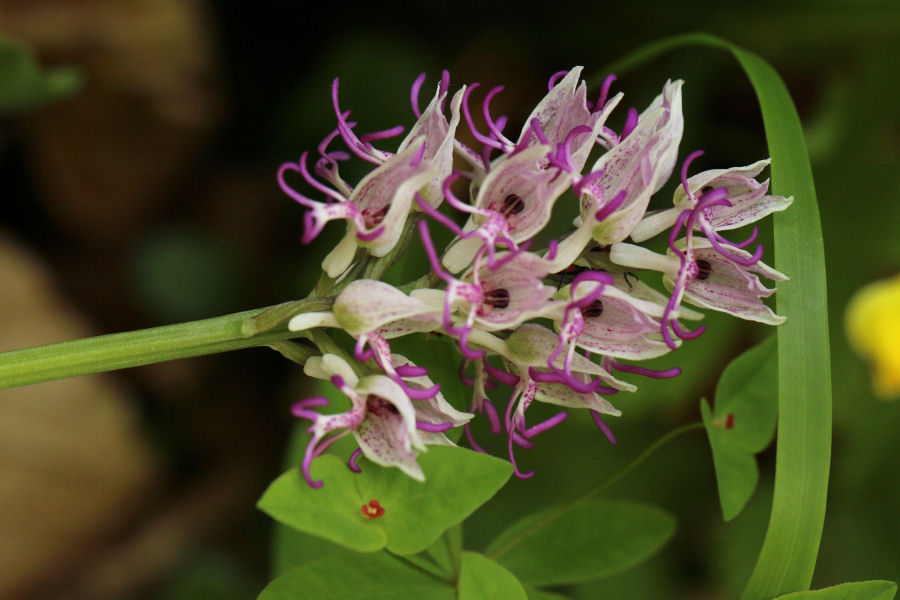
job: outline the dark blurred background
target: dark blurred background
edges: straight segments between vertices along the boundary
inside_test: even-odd
[[[843,313],[850,295],[867,282],[900,272],[900,12],[897,2],[734,2],[370,3],[226,2],[195,0],[2,0],[0,33],[25,42],[44,67],[76,66],[85,81],[80,91],[42,107],[7,115],[0,120],[0,171],[4,207],[0,232],[0,348],[7,349],[219,315],[305,296],[318,276],[318,264],[343,230],[334,225],[311,247],[300,246],[302,210],[278,191],[273,174],[280,163],[313,148],[334,126],[328,84],[341,76],[341,102],[368,131],[412,122],[408,87],[422,70],[429,74],[422,103],[443,68],[451,70],[453,88],[474,81],[507,86],[494,105],[517,123],[543,95],[549,74],[581,64],[589,75],[639,45],[669,34],[700,30],[719,34],[762,55],[782,73],[804,122],[819,195],[827,257],[835,399],[834,455],[828,518],[814,588],[870,578],[900,579],[900,452],[896,447],[900,406],[872,397],[866,366],[849,351],[843,332]],[[266,348],[0,391],[0,597],[17,599],[192,598],[220,600],[254,597],[267,581],[271,524],[253,505],[279,469],[292,425],[287,408],[308,386],[299,368]],[[709,449],[701,433],[674,442],[606,495],[660,503],[679,517],[677,537],[649,563],[616,577],[564,591],[576,599],[736,598],[755,560],[768,517],[773,454],[762,454],[763,484],[744,513],[729,525],[721,522]],[[706,335],[658,363],[686,370],[677,382],[640,382],[640,393],[614,402],[625,414],[613,424],[620,443],[611,448],[586,419],[574,418],[544,437],[526,460],[539,470],[535,479],[513,483],[473,518],[466,544],[477,550],[512,520],[553,500],[568,498],[614,472],[665,431],[699,418],[698,398],[710,395],[725,363],[770,331],[710,315]],[[696,169],[745,165],[767,155],[756,99],[737,64],[722,52],[682,49],[619,78],[626,105],[644,109],[668,77],[685,79],[685,134],[680,157],[698,147],[708,151]]]

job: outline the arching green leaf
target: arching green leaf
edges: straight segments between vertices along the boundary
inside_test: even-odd
[[[759,56],[717,37],[701,32],[666,38],[636,50],[597,74],[596,83],[608,72],[622,72],[673,49],[688,46],[703,46],[729,51],[743,68],[755,91],[761,110],[771,159],[772,187],[775,194],[795,196],[791,209],[775,214],[775,267],[792,279],[779,285],[777,303],[778,313],[787,316],[787,322],[778,329],[779,414],[775,488],[771,516],[763,547],[742,599],[747,600],[768,600],[776,595],[809,589],[823,527],[827,492],[831,443],[831,390],[825,265],[821,226],[809,159],[801,124],[790,95],[776,71]]]
[[[510,572],[494,561],[481,554],[467,551],[462,553],[461,570],[458,586],[459,600],[527,600],[526,593],[521,583]]]
[[[567,506],[557,506],[531,514],[511,526],[490,545],[486,553],[511,571],[524,583],[537,586],[582,582],[610,575],[639,563],[660,549],[673,535],[676,524],[673,517],[661,509],[647,505],[614,501],[583,501]]]

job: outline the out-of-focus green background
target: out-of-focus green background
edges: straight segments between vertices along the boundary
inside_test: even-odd
[[[830,501],[815,587],[872,578],[900,579],[900,405],[873,398],[866,367],[848,348],[841,319],[850,296],[862,285],[900,272],[900,6],[895,2],[732,2],[356,3],[305,5],[295,2],[232,3],[196,0],[5,0],[0,6],[0,33],[23,41],[46,67],[75,66],[83,76],[83,89],[67,98],[1,117],[0,172],[4,207],[0,232],[0,346],[4,349],[212,316],[305,296],[317,276],[319,262],[342,230],[334,226],[312,247],[299,245],[302,211],[278,191],[273,177],[278,164],[314,147],[334,125],[328,85],[340,75],[342,103],[366,131],[412,122],[407,90],[418,72],[429,72],[422,102],[443,67],[451,70],[453,88],[474,81],[507,86],[494,105],[517,122],[542,97],[549,74],[581,64],[591,75],[623,53],[662,36],[693,30],[714,32],[763,55],[786,79],[805,126],[818,191],[827,254],[835,414]],[[264,348],[0,392],[0,598],[251,598],[266,583],[270,522],[254,509],[255,500],[277,472],[292,424],[287,408],[308,386],[297,367]],[[708,446],[700,431],[676,441],[605,495],[658,503],[678,515],[680,529],[670,544],[651,561],[622,575],[564,591],[573,597],[623,600],[736,597],[752,567],[767,522],[774,454],[762,454],[763,484],[743,514],[730,524],[722,524]],[[617,470],[662,433],[699,418],[698,399],[710,395],[727,360],[770,332],[710,314],[707,334],[657,364],[682,366],[685,374],[674,382],[642,382],[638,395],[614,399],[624,416],[612,423],[620,444],[611,448],[586,418],[570,418],[520,459],[538,470],[534,479],[510,484],[467,527],[467,546],[478,549],[515,518],[557,499],[568,499]],[[619,79],[626,105],[644,108],[668,78],[684,78],[685,135],[680,157],[699,147],[707,150],[697,169],[745,165],[766,155],[760,118],[750,86],[728,55],[706,50],[681,50]]]

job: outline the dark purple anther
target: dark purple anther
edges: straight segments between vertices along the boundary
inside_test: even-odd
[[[603,305],[602,301],[598,299],[594,301],[588,306],[582,309],[582,315],[586,318],[592,318],[601,316],[603,313]]]
[[[504,198],[503,205],[501,212],[503,216],[507,217],[521,213],[525,207],[524,201],[516,194],[509,194]]]
[[[703,281],[709,278],[712,270],[712,265],[708,261],[701,259],[695,261],[698,268],[696,279]]]
[[[484,293],[484,302],[494,308],[501,309],[508,308],[510,301],[510,294],[506,289],[501,288],[493,290]]]

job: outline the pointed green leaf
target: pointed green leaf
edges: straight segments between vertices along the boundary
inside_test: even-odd
[[[868,581],[843,584],[819,590],[790,593],[776,598],[775,600],[892,600],[895,596],[897,589],[897,584],[889,581]]]
[[[586,581],[610,575],[636,565],[660,549],[673,535],[676,524],[675,519],[665,511],[649,505],[615,501],[584,501],[573,504],[557,506],[534,513],[515,523],[492,543],[486,553],[519,577],[522,582],[531,585],[553,585]]]
[[[459,600],[528,600],[525,591],[521,583],[508,571],[500,565],[481,554],[467,551],[462,553],[461,566],[461,572],[458,585]]]
[[[360,458],[361,474],[352,473],[342,459],[326,454],[312,461],[312,477],[326,482],[321,489],[308,487],[297,468],[290,470],[271,484],[258,504],[259,508],[281,523],[362,552],[371,552],[385,548],[397,554],[416,554],[431,545],[445,529],[459,523],[499,490],[513,471],[508,462],[476,452],[454,447],[432,446],[418,458],[426,477],[426,482],[415,481],[396,469],[380,467]],[[372,520],[363,514],[362,506],[376,499],[386,512]]]
[[[767,447],[774,436],[777,418],[777,402],[778,382],[776,340],[774,336],[734,359],[724,371],[716,387],[713,416],[718,420],[726,421],[732,426],[728,429],[720,428],[724,440],[751,453],[757,453]]]
[[[722,39],[702,32],[664,38],[632,52],[597,75],[598,83],[607,72],[619,73],[676,48],[696,45],[729,51],[741,66],[753,87],[760,105],[771,159],[772,192],[783,196],[793,195],[795,200],[790,209],[774,215],[775,267],[792,279],[778,284],[777,311],[788,319],[777,331],[779,399],[777,463],[771,516],[762,549],[742,599],[747,600],[768,600],[779,594],[808,589],[814,569],[824,522],[831,448],[831,390],[825,262],[821,225],[809,158],[799,117],[786,87],[776,71],[762,58]]]
[[[456,600],[456,593],[450,584],[424,573],[385,553],[360,554],[345,550],[321,557],[291,569],[271,582],[258,597],[259,600],[295,600],[304,599],[327,600],[407,600],[413,598],[440,600]]]
[[[758,483],[759,475],[755,456],[740,446],[733,444],[728,437],[729,431],[717,423],[705,398],[701,403],[701,413],[710,443],[723,515],[724,520],[729,521],[739,514],[751,497]]]

